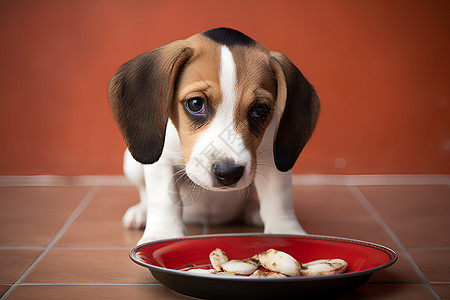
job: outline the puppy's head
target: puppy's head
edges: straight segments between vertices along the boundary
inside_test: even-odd
[[[122,65],[118,72],[111,80],[108,90],[113,113],[133,158],[144,164],[151,164],[159,159],[163,150],[167,123],[169,116],[178,131],[186,172],[193,182],[207,189],[240,189],[249,185],[253,180],[256,168],[257,150],[269,125],[276,126],[273,141],[273,154],[276,167],[281,171],[290,170],[313,131],[319,111],[319,102],[314,90],[296,67],[281,53],[269,51],[256,41],[237,31],[226,28],[218,28],[149,51]]]

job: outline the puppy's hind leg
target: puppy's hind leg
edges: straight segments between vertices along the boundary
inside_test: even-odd
[[[146,212],[147,204],[143,166],[132,157],[130,153],[127,148],[124,155],[124,161],[123,168],[125,175],[130,182],[137,187],[139,191],[140,203],[137,204],[128,208],[124,215],[122,219],[122,223],[125,228],[132,229],[141,229],[145,228],[146,220]]]

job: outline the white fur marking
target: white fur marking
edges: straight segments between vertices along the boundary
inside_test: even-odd
[[[236,68],[234,60],[231,52],[226,46],[222,46],[221,51],[221,61],[220,82],[222,94],[222,105],[225,110],[232,113],[236,100]]]
[[[195,145],[189,162],[186,166],[186,172],[191,179],[197,184],[206,188],[212,188],[214,183],[214,177],[210,170],[213,163],[217,162],[224,159],[231,159],[237,164],[245,167],[244,177],[238,183],[235,189],[240,189],[248,185],[252,179],[250,175],[251,169],[251,155],[244,142],[240,134],[236,131],[234,121],[234,115],[237,99],[237,84],[236,67],[232,53],[225,45],[221,47],[220,85],[222,96],[222,100],[211,123],[198,140]]]

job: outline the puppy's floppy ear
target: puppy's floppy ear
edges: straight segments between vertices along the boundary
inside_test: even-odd
[[[309,139],[315,127],[320,108],[320,103],[314,89],[293,63],[284,55],[278,52],[271,52],[270,62],[276,78],[277,84],[277,116],[277,127],[274,139],[274,159],[277,169],[284,172],[290,170],[293,166],[303,148]]]
[[[156,162],[160,157],[163,150],[170,105],[177,76],[181,67],[193,54],[193,49],[188,47],[185,41],[177,41],[172,43],[146,52],[127,62],[120,67],[116,75],[111,79],[108,89],[109,98],[115,119],[118,124],[123,136],[132,155],[136,160],[144,164],[150,164]]]

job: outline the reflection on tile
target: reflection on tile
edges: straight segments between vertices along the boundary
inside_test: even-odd
[[[115,285],[105,286],[49,286],[20,286],[12,293],[10,298],[11,300],[24,299],[68,300],[91,299],[123,299],[130,300],[153,299],[163,300],[168,299],[179,300],[190,299],[177,294],[158,284],[159,285],[145,285],[131,286],[125,285],[119,286]]]
[[[0,284],[11,284],[15,282],[26,270],[34,261],[39,255],[42,252],[38,250],[0,250]]]
[[[400,221],[391,221],[388,223],[390,227],[405,247],[412,248],[422,248],[445,247],[450,247],[450,235],[446,234],[450,228],[450,212],[448,219],[442,219],[444,218],[422,220],[420,219],[415,219]]]
[[[408,250],[410,254],[421,270],[424,274],[427,279],[431,282],[450,282],[450,249],[412,249]]]
[[[432,284],[433,289],[436,291],[441,298],[442,299],[450,299],[450,284],[448,283],[446,284]]]
[[[450,203],[448,200],[450,197],[450,186],[384,186],[382,187],[376,186],[370,187],[361,187],[360,189],[367,198],[382,216],[386,221],[397,220],[410,220],[416,218],[423,219],[434,218],[448,218],[450,210]]]
[[[92,283],[96,284],[127,283],[151,283],[155,281],[147,269],[132,262],[128,255],[128,249],[120,250],[59,250],[52,250],[46,255],[29,275],[25,278],[24,283],[56,283],[87,284]]]
[[[122,225],[120,221],[93,221],[84,219],[82,220],[77,220],[69,229],[66,233],[56,245],[58,247],[91,247],[95,248],[116,247],[126,247],[130,248],[135,246],[142,234],[142,231],[125,229]]]
[[[381,244],[395,249],[396,245],[379,225],[374,221],[363,221],[355,222],[343,220],[342,221],[326,222],[328,221],[316,222],[300,222],[306,231],[310,234],[325,235],[356,239]]]
[[[10,285],[6,285],[0,284],[0,297],[3,296],[4,292],[5,294],[6,292],[10,287]]]
[[[301,222],[316,221],[330,222],[335,221],[370,221],[373,219],[370,215],[358,202],[350,191],[348,187],[334,186],[293,186],[294,200],[294,205],[297,217]]]
[[[394,265],[387,269],[379,272],[375,272],[369,280],[379,282],[413,282],[420,283],[420,279],[403,254],[397,247],[397,246],[382,229],[379,225],[374,222],[308,222],[302,225],[308,233],[313,234],[325,235],[356,239],[374,243],[389,247],[395,251],[400,256]]]
[[[123,215],[129,207],[138,203],[139,203],[139,198],[137,188],[130,186],[121,186],[117,187],[111,186],[109,187],[102,187],[98,193],[91,202],[89,206],[85,209],[78,219],[80,220],[103,221],[121,221]]]
[[[55,246],[49,251],[24,280],[12,293],[9,299],[93,299],[101,297],[108,299],[188,299],[158,284],[148,270],[132,262],[128,256],[129,249],[135,245],[144,231],[127,230],[121,226],[121,219],[127,208],[139,202],[138,191],[132,186],[102,187],[79,217],[71,225]],[[294,203],[296,214],[305,230],[311,234],[338,236],[368,241],[391,247],[399,254],[399,259],[391,268],[373,273],[368,283],[338,299],[432,299],[431,295],[395,242],[357,200],[347,186],[294,186]],[[445,234],[450,227],[450,186],[368,186],[359,188],[378,213],[397,236],[442,299],[450,299],[450,283],[448,258],[450,254],[450,236]],[[0,187],[0,295],[6,292],[11,284],[16,281],[50,242],[73,211],[91,188],[87,187]],[[262,232],[263,228],[248,226],[241,222],[236,222],[226,225],[218,226],[186,225],[187,235],[223,233],[243,233]]]
[[[53,238],[67,218],[73,211],[90,188],[84,187],[0,187],[0,229],[0,246],[46,246]]]
[[[229,224],[231,225],[215,226],[209,226],[208,229],[208,234],[218,234],[249,233],[258,233],[263,232],[263,228],[259,227],[252,226],[248,226],[236,224]]]
[[[188,224],[185,229],[186,235],[190,236],[191,235],[200,235],[204,233],[203,226],[201,225],[192,225]]]
[[[358,300],[362,299],[377,300],[393,299],[400,300],[422,300],[433,299],[433,298],[427,289],[423,284],[389,284],[367,283],[346,295],[336,299],[343,300],[351,300],[353,299]]]
[[[401,251],[397,251],[398,256],[398,260],[390,267],[384,270],[378,271],[374,273],[371,277],[369,281],[372,282],[377,282],[381,283],[394,282],[421,283],[422,281],[413,268],[406,257]]]
[[[0,219],[0,242],[0,246],[40,246],[45,247],[54,237],[62,226],[64,222],[63,220],[47,219],[27,219],[10,221],[10,220]]]
[[[441,234],[450,228],[450,191],[450,186],[386,186],[382,187],[364,187],[360,188],[363,193],[386,222],[406,247],[450,247],[450,235]]]
[[[133,230],[124,228],[120,221],[98,221],[82,219],[75,222],[73,224],[66,233],[56,245],[56,247],[66,247],[99,248],[121,247],[132,248],[137,244],[143,233],[143,230]],[[202,234],[202,227],[194,225],[186,225],[186,235],[195,235]]]
[[[0,219],[16,220],[25,219],[52,219],[65,220],[71,214],[73,210],[90,188],[86,187],[0,187]]]

